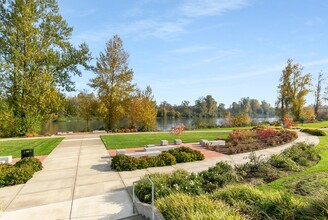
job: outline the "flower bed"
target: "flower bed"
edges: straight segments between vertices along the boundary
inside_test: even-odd
[[[228,137],[226,141],[226,145],[213,148],[209,148],[209,149],[217,151],[221,153],[228,154],[233,154],[252,151],[285,144],[291,142],[297,138],[297,134],[295,131],[291,131],[286,129],[282,129],[278,130],[270,128],[262,127],[256,127],[250,130],[234,130]]]
[[[205,159],[204,155],[200,152],[196,150],[191,149],[187,147],[178,147],[180,148],[172,149],[166,152],[162,152],[159,156],[146,156],[138,158],[135,158],[120,154],[113,157],[111,167],[118,171],[129,171],[139,169],[144,169],[150,167],[157,167],[164,166],[173,165],[177,163],[190,162]]]

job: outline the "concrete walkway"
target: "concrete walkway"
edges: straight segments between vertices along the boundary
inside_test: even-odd
[[[146,174],[157,172],[171,172],[178,169],[185,169],[190,172],[199,172],[205,170],[221,161],[226,161],[232,164],[241,164],[247,162],[249,153],[245,153],[234,155],[224,155],[220,157],[189,163],[182,163],[171,166],[149,168],[141,170],[120,172],[111,171],[109,163],[109,158],[108,153],[98,135],[90,134],[89,135],[71,136],[65,138],[44,161],[44,169],[34,175],[34,177],[25,184],[0,189],[0,200],[5,211],[1,216],[0,219],[23,219],[25,220],[34,219],[118,219],[132,215],[132,203],[125,187],[131,186],[134,181],[138,180]],[[268,157],[273,154],[277,154],[289,147],[296,142],[304,142],[316,144],[320,143],[318,138],[304,133],[299,133],[299,138],[292,143],[272,148],[257,151],[256,154]]]
[[[109,158],[107,151],[98,135],[83,135],[66,137],[53,151],[44,161],[44,169],[34,175],[32,179],[25,184],[0,189],[0,201],[2,201],[5,212],[1,215],[0,219],[22,219],[26,220],[45,219],[49,220],[56,219],[117,219],[130,216],[132,215],[132,203],[118,172],[110,172]]]

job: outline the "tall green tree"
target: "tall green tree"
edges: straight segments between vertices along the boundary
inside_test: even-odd
[[[9,106],[12,110],[21,134],[28,132],[37,132],[41,127],[41,123],[58,110],[61,103],[59,92],[60,89],[70,91],[74,89],[74,83],[71,79],[71,74],[81,75],[78,65],[82,65],[87,66],[87,61],[91,59],[87,45],[82,43],[77,49],[69,42],[72,32],[72,28],[68,26],[66,22],[59,13],[58,6],[56,0],[0,0],[0,72],[1,86],[0,90],[6,96]]]
[[[100,103],[100,108],[99,112],[106,125],[108,130],[112,130],[125,115],[126,106],[129,102],[131,93],[134,89],[134,85],[132,84],[133,74],[133,70],[129,68],[128,63],[129,55],[123,47],[123,40],[117,35],[115,35],[107,42],[105,51],[101,52],[97,60],[96,66],[92,68],[97,77],[91,79],[90,86],[97,90]]]
[[[280,109],[280,114],[281,118],[287,117],[289,113],[293,116],[295,120],[299,121],[301,117],[303,108],[306,102],[304,97],[310,92],[311,80],[311,75],[309,74],[302,75],[303,66],[302,68],[300,64],[294,64],[292,59],[288,59],[287,64],[284,70],[280,79],[280,83],[278,87],[278,99],[277,104],[279,111]]]

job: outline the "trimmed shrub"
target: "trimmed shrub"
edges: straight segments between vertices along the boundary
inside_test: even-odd
[[[175,165],[177,162],[175,157],[171,154],[167,152],[162,152],[161,155],[158,156],[158,159],[163,162],[164,166]]]
[[[193,197],[182,193],[178,193],[158,200],[155,202],[156,206],[163,215],[165,219],[177,220],[184,219],[196,220],[203,219],[211,220],[230,219],[236,219],[234,220],[245,219],[236,210],[230,207],[226,204],[222,202],[218,201],[214,201],[206,196],[201,196]]]
[[[28,158],[24,158],[16,163],[15,166],[18,167],[23,167],[27,166],[31,167],[31,169],[35,172],[42,170],[43,166],[42,167],[42,163],[39,159],[31,157],[26,157]]]
[[[327,135],[325,131],[318,129],[301,129],[301,132],[303,132],[316,136],[325,136]]]
[[[129,171],[136,170],[138,165],[137,159],[132,157],[129,157],[125,155],[121,154],[114,156],[112,160],[111,167],[116,170],[119,171]]]
[[[220,187],[222,187],[229,184],[238,182],[242,180],[242,177],[236,173],[236,172],[228,163],[224,162],[220,162],[216,164],[216,166],[210,168],[206,171],[201,172],[199,175],[204,181],[203,182],[203,186],[202,186],[205,192],[211,192]]]
[[[151,157],[146,156],[139,158],[135,158],[120,154],[113,157],[111,167],[118,171],[129,171],[139,169],[144,169],[150,167],[156,167],[172,165],[176,164],[178,162],[189,162],[204,159],[204,155],[198,151],[185,147],[181,147],[179,148],[173,149],[167,152],[162,152],[160,155]]]
[[[176,162],[178,163],[189,162],[200,160],[201,160],[205,159],[204,155],[200,152],[187,147],[181,147],[173,149],[167,151],[176,158]]]
[[[36,158],[24,158],[18,162],[14,165],[6,164],[0,164],[0,187],[3,187],[13,185],[26,183],[29,179],[31,179],[34,173],[42,169],[42,163]]]
[[[8,186],[10,185],[14,185],[14,181],[13,174],[15,173],[16,167],[10,164],[0,164],[0,187]]]

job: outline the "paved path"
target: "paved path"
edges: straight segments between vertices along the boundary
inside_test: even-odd
[[[118,172],[109,172],[110,169],[108,153],[98,135],[75,136],[66,137],[53,151],[44,161],[44,169],[34,175],[32,179],[25,184],[0,189],[0,199],[5,210],[0,219],[22,219],[26,220],[45,219],[49,220],[56,219],[118,219],[132,215],[132,205],[131,200],[121,179]]]
[[[111,171],[109,161],[108,153],[98,135],[93,135],[89,135],[71,136],[64,139],[44,161],[44,169],[34,175],[34,177],[25,184],[0,189],[0,199],[5,210],[0,219],[22,219],[26,220],[33,219],[84,219],[118,219],[132,215],[132,203],[126,189],[127,186],[131,186],[133,182],[140,179],[143,175],[156,172],[171,172],[178,169],[185,169],[191,172],[199,172],[205,170],[221,161],[226,161],[232,164],[241,164],[247,162],[249,153],[244,153],[230,156],[226,155],[197,162],[176,164],[172,166],[150,168],[141,170],[121,172]],[[267,157],[273,154],[278,154],[283,150],[291,146],[294,142],[282,146],[262,150],[255,152],[259,155],[261,154]],[[318,138],[304,133],[299,133],[299,137],[295,142],[306,142],[316,144],[320,143]]]

